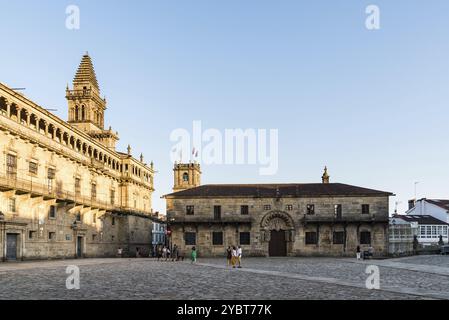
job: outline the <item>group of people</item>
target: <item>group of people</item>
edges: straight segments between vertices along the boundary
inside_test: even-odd
[[[226,251],[227,259],[227,266],[232,266],[232,268],[241,268],[242,256],[242,250],[241,246],[235,247],[234,245],[233,247],[229,246]]]
[[[157,258],[159,262],[162,258],[162,260],[169,261],[169,260],[174,261],[184,260],[184,256],[175,243],[172,248],[172,252],[169,247],[165,246],[159,246],[157,249]]]

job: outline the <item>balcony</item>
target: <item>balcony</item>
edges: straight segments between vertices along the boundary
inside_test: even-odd
[[[80,99],[80,98],[84,99],[88,99],[92,97],[92,90],[90,89],[87,89],[83,90],[67,90],[66,93],[66,98],[69,99]]]
[[[367,214],[362,215],[359,213],[348,213],[345,215],[334,216],[334,215],[330,216],[304,215],[299,221],[304,224],[311,223],[328,223],[332,224],[343,223],[389,223],[388,213],[384,216],[369,215]]]
[[[27,179],[23,179],[10,175],[0,175],[0,191],[15,191],[17,195],[30,194],[31,198],[41,197],[45,200],[51,200],[56,199],[57,202],[61,202],[88,207],[97,208],[103,210],[108,210],[114,209],[118,208],[109,202],[82,196],[78,193],[69,191],[64,189],[59,184],[53,187],[33,181],[33,178]]]
[[[170,215],[166,217],[169,222],[170,220],[170,224],[251,224],[253,219],[249,216],[233,215],[227,216],[223,216],[219,219],[216,219],[212,216],[201,215],[195,216],[182,216]]]

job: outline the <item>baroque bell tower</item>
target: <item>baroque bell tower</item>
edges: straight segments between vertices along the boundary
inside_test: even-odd
[[[109,148],[115,149],[115,145],[118,139],[118,134],[113,132],[110,126],[108,130],[104,130],[104,115],[106,108],[106,99],[100,97],[100,90],[92,61],[87,52],[83,57],[73,80],[73,91],[66,87],[66,98],[68,102],[68,122],[78,129],[87,133],[93,138],[97,140]]]
[[[195,162],[196,163],[190,163],[186,164],[180,163],[175,163],[174,168],[174,184],[173,191],[176,192],[185,190],[197,187],[201,185],[201,175],[200,164]]]

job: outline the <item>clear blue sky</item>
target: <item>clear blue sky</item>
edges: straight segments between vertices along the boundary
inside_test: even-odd
[[[136,157],[143,151],[147,162],[153,160],[159,172],[155,179],[154,209],[164,212],[164,201],[159,198],[172,188],[172,166],[169,157],[173,144],[169,139],[170,132],[177,128],[191,129],[193,120],[201,120],[204,128],[269,128],[279,129],[279,172],[273,176],[259,176],[258,166],[203,166],[203,183],[304,182],[319,182],[324,165],[328,166],[332,181],[391,191],[398,195],[391,202],[391,212],[395,201],[401,201],[400,210],[404,210],[408,199],[414,196],[414,181],[419,181],[418,197],[449,198],[449,125],[449,1],[297,1],[228,0],[224,1],[9,1],[1,0],[1,20],[0,81],[14,87],[26,87],[26,95],[46,108],[58,108],[57,115],[67,119],[65,87],[72,79],[83,53],[88,50],[93,59],[102,92],[108,99],[106,126],[110,125],[120,133],[119,149],[124,151],[130,142]],[[381,12],[381,31],[368,31],[365,27],[365,7],[370,4],[379,5]],[[77,32],[65,29],[66,5],[77,4],[81,11],[81,28]]]

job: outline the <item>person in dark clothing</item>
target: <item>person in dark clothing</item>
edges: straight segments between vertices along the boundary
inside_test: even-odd
[[[226,249],[226,256],[227,262],[227,266],[231,266],[232,256],[232,250],[230,246]]]

